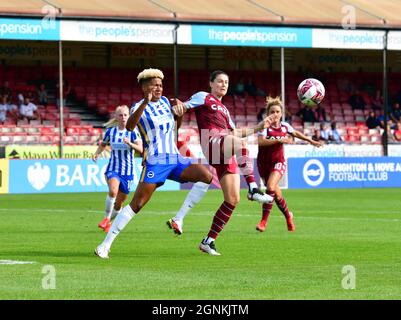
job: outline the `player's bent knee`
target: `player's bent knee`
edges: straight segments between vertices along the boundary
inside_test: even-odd
[[[142,209],[144,205],[144,201],[140,200],[132,204],[131,205],[132,210],[136,213],[137,213]]]
[[[118,193],[117,189],[116,191],[112,190],[109,192],[109,197],[114,198],[116,198]]]
[[[240,197],[238,196],[233,196],[226,198],[225,201],[234,206],[236,206],[240,201]]]
[[[213,179],[213,175],[209,172],[206,176],[204,181],[201,181],[207,184],[211,184]]]
[[[139,204],[135,204],[134,206],[131,206],[132,210],[136,213],[140,213],[139,212],[142,208],[143,206]]]
[[[266,192],[273,193],[275,193],[276,187],[277,186],[268,184],[266,187]]]

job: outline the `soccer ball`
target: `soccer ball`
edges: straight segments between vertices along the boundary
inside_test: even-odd
[[[323,85],[319,80],[313,78],[309,78],[302,81],[299,85],[297,91],[297,95],[302,104],[312,108],[320,104],[323,99],[325,95],[325,89]]]

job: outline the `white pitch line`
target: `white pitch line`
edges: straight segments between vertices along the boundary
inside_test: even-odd
[[[319,217],[303,216],[299,216],[295,214],[294,219],[316,220],[320,220],[324,219],[327,220],[350,221],[368,221],[391,222],[397,222],[401,221],[401,219],[391,218],[358,218],[336,217]],[[103,215],[104,214],[102,210],[83,210],[47,209],[30,209],[26,208],[12,209],[6,209],[0,208],[0,212],[5,211],[9,212],[12,211],[17,211],[26,210],[32,212],[47,212],[64,213],[94,213]],[[161,213],[160,211],[147,211],[145,208],[140,214],[148,214],[164,216],[166,215],[170,216],[175,214],[175,212],[165,212]],[[189,213],[189,215],[196,216],[208,216],[213,217],[213,211],[196,211],[198,212]],[[242,217],[259,217],[259,213],[251,214],[238,214],[234,212],[233,216]],[[385,214],[395,214],[400,212],[386,212]],[[328,211],[324,213],[329,213],[336,214],[332,211]],[[282,217],[276,216],[271,216],[274,218],[280,218]],[[369,214],[369,212],[364,212],[365,214]],[[375,211],[374,213],[380,214]]]
[[[30,264],[34,264],[37,262],[33,261],[25,261],[9,260],[0,260],[0,265],[15,265]]]

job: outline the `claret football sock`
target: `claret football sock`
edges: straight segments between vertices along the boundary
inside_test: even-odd
[[[254,171],[252,159],[250,159],[249,155],[249,151],[247,147],[242,147],[236,151],[236,155],[239,169],[240,169],[242,175],[244,176],[247,183],[250,188],[252,183],[255,183],[256,187],[257,189],[257,187],[254,176]]]
[[[225,201],[224,201],[220,207],[215,214],[213,220],[210,230],[207,236],[214,239],[218,238],[217,237],[229,220],[235,208],[235,206],[234,206],[229,203]]]
[[[277,205],[280,210],[284,215],[286,218],[287,220],[290,217],[289,210],[287,206],[286,202],[284,198],[281,198],[279,201],[276,197],[275,201]]]

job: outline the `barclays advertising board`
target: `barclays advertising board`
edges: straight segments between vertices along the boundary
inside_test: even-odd
[[[352,158],[314,158],[310,159],[296,158],[292,158],[288,159],[288,188],[351,188],[374,187],[401,187],[401,157],[381,157],[359,158],[356,157]]]
[[[87,159],[83,160],[57,159],[52,160],[9,160],[9,193],[49,193],[72,192],[106,192],[108,189],[104,174],[108,161],[104,159],[99,159],[96,164],[91,160]],[[142,168],[141,163],[141,159],[136,159],[136,163],[133,183],[130,191],[134,191],[138,183]],[[159,190],[179,190],[179,183],[168,181]]]

